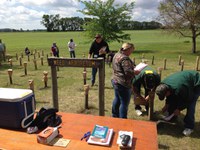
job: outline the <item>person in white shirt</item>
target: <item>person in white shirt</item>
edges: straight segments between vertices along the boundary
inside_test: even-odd
[[[72,58],[75,58],[76,57],[75,54],[75,42],[74,44],[73,39],[70,39],[69,43],[68,41],[68,46],[70,54],[71,59]]]

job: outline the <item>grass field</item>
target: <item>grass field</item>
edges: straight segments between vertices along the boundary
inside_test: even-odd
[[[29,88],[29,81],[30,79],[34,80],[34,87],[37,104],[37,110],[43,106],[48,107],[52,107],[52,90],[50,68],[47,63],[47,55],[50,56],[50,49],[53,42],[56,42],[60,50],[60,56],[69,58],[69,54],[67,46],[67,43],[71,37],[77,45],[76,50],[76,54],[77,58],[83,58],[84,53],[87,56],[92,39],[87,39],[82,32],[57,32],[53,33],[39,32],[24,32],[20,33],[0,33],[0,37],[7,47],[7,52],[11,57],[13,64],[12,68],[8,61],[2,62],[2,66],[0,66],[0,87],[23,88]],[[188,69],[193,70],[195,69],[196,59],[200,54],[200,39],[197,39],[197,54],[191,54],[191,39],[181,38],[172,35],[168,35],[159,30],[148,30],[146,31],[128,31],[131,35],[131,41],[127,41],[135,44],[136,49],[130,57],[135,59],[138,64],[143,57],[147,60],[149,65],[156,69],[159,67],[163,68],[165,58],[167,59],[166,70],[162,70],[162,79],[170,74],[180,70],[181,67],[178,63],[179,54],[184,61],[184,70]],[[89,95],[89,109],[85,111],[84,106],[83,75],[82,76],[83,68],[61,68],[60,66],[58,73],[58,87],[59,107],[60,111],[76,113],[81,113],[98,115],[99,112],[98,107],[98,79],[94,87],[90,88]],[[182,136],[184,111],[183,111],[181,116],[179,117],[176,125],[163,124],[158,126],[158,135],[159,149],[183,149],[185,150],[198,149],[197,145],[200,143],[200,105],[198,99],[196,110],[196,115],[195,132],[189,137]],[[111,108],[114,95],[110,81],[112,74],[112,68],[106,63],[105,90],[105,116],[111,116]],[[24,67],[20,65],[19,60],[16,59],[16,52],[20,57],[23,52],[25,47],[29,47],[30,50],[34,52],[37,51],[36,55],[37,63],[37,69],[36,71],[33,62],[33,55],[30,56],[30,61],[28,61],[27,57],[23,56],[22,61],[27,63],[27,75],[24,75]],[[137,117],[134,111],[134,105],[132,101],[129,106],[128,118],[135,119],[147,120],[147,116]],[[154,110],[159,111],[165,103],[159,101],[156,96]],[[44,89],[43,75],[43,71],[48,71],[48,87]],[[109,44],[111,50],[119,50],[121,43],[114,42]],[[13,69],[13,84],[10,84],[7,70],[11,68]],[[90,84],[91,69],[87,67],[87,84]],[[41,65],[41,59],[37,54],[43,51],[44,53],[44,66]],[[155,57],[154,65],[150,64],[153,56]]]

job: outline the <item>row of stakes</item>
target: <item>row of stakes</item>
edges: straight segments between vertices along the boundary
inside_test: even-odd
[[[43,80],[45,89],[47,86],[48,88],[48,83],[47,85],[48,79],[48,72],[47,71],[43,71]],[[8,72],[10,84],[13,84],[13,80],[12,77],[13,73],[13,69],[8,69]],[[34,87],[33,89],[34,86],[31,86],[30,89],[32,89],[34,92]],[[33,80],[32,79],[32,81],[33,81]]]
[[[85,102],[85,109],[86,109],[90,108],[88,106],[89,85],[87,84],[86,83],[86,76],[87,72],[85,67],[84,66],[83,77],[84,84]],[[165,57],[163,68],[159,67],[158,69],[158,73],[160,76],[161,77],[162,70],[166,70],[167,59]],[[44,87],[47,87],[47,83],[48,79],[47,74],[48,76],[48,72],[44,71],[43,74],[44,74],[43,79],[44,83]],[[178,64],[179,65],[181,66],[181,71],[183,70],[184,66],[184,60],[183,60],[181,55],[179,55]],[[10,80],[10,84],[12,84],[12,69],[8,69],[9,78]],[[196,63],[196,65],[195,70],[199,71],[199,56],[197,56]],[[30,89],[32,89],[34,92],[34,87],[33,80],[31,80],[29,81]],[[26,76],[27,74],[27,62],[24,62],[24,70]],[[37,69],[37,65],[35,56],[36,52],[36,50],[34,55],[33,53],[34,58],[33,62],[34,60],[35,69]],[[44,54],[42,50],[41,65],[43,65],[43,58]],[[144,54],[142,57],[142,62],[146,63],[148,61],[144,59]],[[20,65],[22,65],[22,62],[23,54],[21,54],[20,61]],[[109,67],[111,63],[111,57],[108,57]],[[154,65],[154,55],[152,58],[152,65]],[[9,59],[10,64],[12,67],[12,61],[13,60]],[[38,56],[40,59],[40,54],[38,51]],[[28,61],[30,61],[29,54],[28,56]],[[18,61],[18,56],[16,53],[16,57]],[[133,58],[134,63],[135,62],[135,58]],[[52,53],[50,53],[50,56],[52,56]],[[85,57],[85,55],[82,56]],[[59,68],[56,69],[59,70]],[[47,57],[48,59],[48,54]]]
[[[86,84],[87,74],[86,68],[84,66],[83,77],[84,86],[85,100],[85,109],[89,109],[88,104],[89,87],[89,86],[90,85]],[[45,88],[49,85],[47,85],[48,77],[48,72],[46,71],[43,72],[43,78],[44,86]],[[13,73],[13,69],[8,69],[8,72],[10,84],[13,84],[13,81],[12,77]],[[31,90],[34,92],[34,82],[33,80],[29,80],[29,85]],[[27,62],[24,62],[24,72],[26,76],[27,74]],[[20,58],[19,56],[20,66],[22,66],[22,62],[23,54],[22,52],[21,56]],[[33,53],[34,59],[35,70],[36,68],[37,70],[37,65],[35,56]],[[8,59],[9,62],[11,67],[12,67],[12,59]],[[43,66],[43,55],[41,58],[41,63]],[[16,53],[16,58],[18,61],[18,56]],[[29,55],[26,57],[28,57],[28,61],[30,61]],[[39,53],[38,52],[38,57],[40,57]],[[52,53],[50,53],[50,56],[52,56]],[[85,55],[82,56],[85,57]],[[59,70],[58,67],[57,70]],[[47,57],[48,59],[48,54]]]

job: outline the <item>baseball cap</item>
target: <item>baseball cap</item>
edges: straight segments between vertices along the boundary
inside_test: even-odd
[[[155,93],[157,94],[159,99],[162,100],[164,100],[166,93],[168,89],[168,86],[165,84],[159,84],[161,85],[157,86]]]

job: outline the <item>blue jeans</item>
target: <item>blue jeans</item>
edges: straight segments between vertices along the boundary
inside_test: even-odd
[[[75,58],[76,56],[75,55],[75,51],[70,51],[70,56],[71,58]]]
[[[129,88],[127,88],[117,83],[114,83],[113,79],[112,81],[111,81],[114,88],[114,96],[115,96],[113,101],[112,108],[112,117],[125,118],[127,118],[128,107],[130,102],[131,96],[131,89]]]
[[[194,92],[194,97],[193,95],[192,103],[189,104],[187,108],[187,112],[185,118],[184,117],[185,128],[188,128],[193,129],[194,127],[195,118],[194,114],[195,116],[195,111],[196,103],[198,99],[198,98],[200,95],[200,86],[196,88]]]
[[[94,84],[96,79],[97,69],[98,68],[92,68],[92,76],[91,80],[92,84]]]

